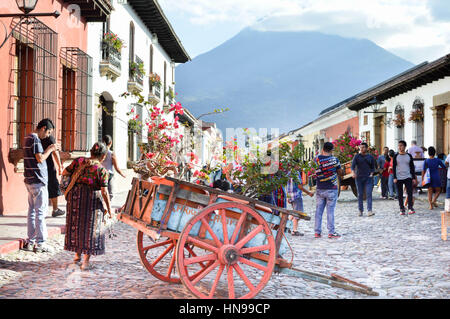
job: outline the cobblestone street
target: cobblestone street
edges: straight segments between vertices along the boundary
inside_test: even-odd
[[[300,221],[300,229],[306,236],[288,238],[295,252],[294,267],[327,275],[335,273],[369,286],[379,293],[380,297],[373,297],[282,274],[273,274],[265,288],[258,294],[257,298],[450,298],[450,241],[442,241],[440,237],[440,210],[429,211],[425,202],[416,200],[416,214],[411,216],[399,216],[397,200],[379,200],[379,193],[374,193],[374,211],[376,215],[372,217],[357,217],[357,200],[350,191],[342,192],[336,211],[336,230],[343,236],[339,239],[329,239],[325,236],[320,239],[313,238],[314,198],[305,198],[305,210],[312,217],[311,221]],[[165,283],[151,276],[140,262],[136,246],[136,229],[119,222],[113,228],[117,237],[107,240],[106,255],[92,257],[93,270],[81,272],[78,266],[72,264],[73,254],[63,250],[64,235],[59,235],[49,240],[49,244],[54,247],[55,252],[36,254],[31,252],[19,251],[0,257],[0,298],[194,298],[183,285]],[[324,214],[323,232],[326,236],[326,219]],[[290,260],[292,256],[288,252],[283,258]],[[244,287],[236,286],[237,290]]]

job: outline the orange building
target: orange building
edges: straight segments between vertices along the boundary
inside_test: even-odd
[[[5,25],[10,36],[0,50],[1,67],[0,72],[0,106],[2,115],[0,119],[0,214],[6,215],[27,209],[27,193],[24,185],[22,150],[23,138],[36,127],[37,123],[43,118],[51,118],[57,127],[53,134],[62,148],[62,157],[66,159],[76,156],[77,152],[87,152],[88,132],[87,123],[90,112],[91,82],[92,73],[91,59],[87,54],[87,22],[104,21],[113,9],[109,0],[64,1],[60,0],[40,0],[31,14],[46,13],[58,11],[60,16],[32,16],[22,19],[18,17],[0,17],[0,21]],[[3,0],[0,10],[0,14],[15,14],[20,12],[14,0]],[[0,34],[0,43],[4,40],[6,35]]]

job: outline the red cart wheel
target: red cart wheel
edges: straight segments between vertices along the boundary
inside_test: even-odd
[[[240,299],[254,298],[264,287],[270,278],[274,268],[276,255],[275,241],[267,223],[260,214],[250,207],[236,202],[224,202],[210,205],[201,211],[188,222],[181,233],[177,247],[177,268],[183,284],[196,296],[200,298],[213,298],[218,290],[229,291],[225,298],[234,299]],[[233,233],[229,234],[227,226],[230,222],[226,215],[226,209],[238,210],[241,212]],[[214,240],[210,240],[190,235],[191,230],[199,223],[203,226]],[[260,264],[248,259],[251,253],[263,252],[269,251],[267,264]],[[245,244],[259,234],[264,234],[266,239],[265,243],[259,246],[244,248]],[[203,249],[204,253],[195,257],[186,256],[186,247],[189,243]],[[207,261],[213,262],[202,273],[192,279],[191,273],[195,271],[198,264]],[[215,210],[220,217],[216,216],[218,225],[215,232],[208,223]],[[242,238],[237,238],[244,221],[251,222],[249,231],[243,234]],[[224,272],[226,287],[219,287],[219,283]],[[239,289],[243,293],[236,293],[235,287]],[[246,272],[251,275],[251,279],[247,277]],[[218,239],[223,236],[223,240]]]
[[[152,275],[162,281],[174,283],[182,283],[175,270],[175,249],[177,245],[177,240],[168,238],[162,240],[156,243],[150,240],[142,231],[138,231],[137,236],[137,245],[140,258],[143,265]],[[199,275],[205,269],[212,264],[212,262],[205,264],[201,263],[198,271],[192,275],[192,279]],[[193,245],[190,245],[186,247],[187,254],[196,258]]]

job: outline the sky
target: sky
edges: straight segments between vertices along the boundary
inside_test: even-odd
[[[367,1],[353,0],[188,0],[158,0],[178,36],[192,59],[216,47],[231,38],[245,28],[250,27],[262,31],[317,31],[352,38],[363,38],[368,39],[391,52],[415,64],[434,60],[450,53],[450,0],[373,0]]]

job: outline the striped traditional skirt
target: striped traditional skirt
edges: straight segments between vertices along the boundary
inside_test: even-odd
[[[91,255],[100,255],[105,253],[105,227],[103,224],[103,204],[101,198],[101,192],[83,184],[76,184],[68,194],[67,198],[66,215],[66,231],[64,249],[69,251],[78,252]]]

